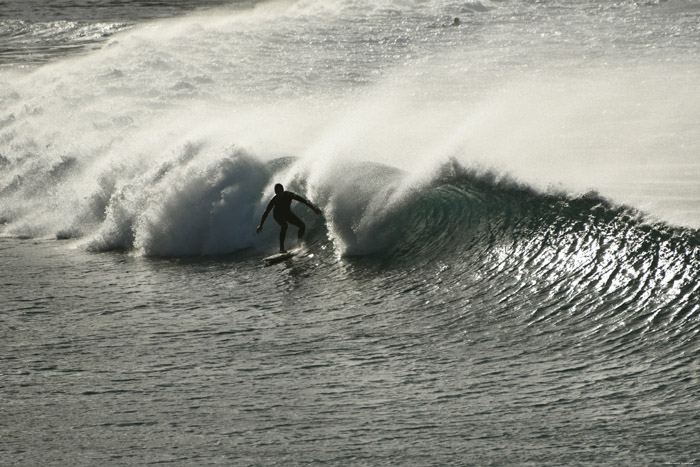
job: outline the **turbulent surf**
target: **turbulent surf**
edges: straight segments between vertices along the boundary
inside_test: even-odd
[[[0,303],[0,393],[5,411],[0,426],[0,455],[12,465],[176,464],[483,465],[628,465],[698,462],[700,289],[700,56],[699,7],[692,1],[613,2],[521,1],[278,1],[48,2],[46,6],[17,0],[3,3],[0,18]],[[294,209],[307,225],[303,254],[266,267],[260,260],[278,250],[277,224],[271,219],[260,236],[255,229],[277,182],[323,208],[321,217],[295,205]]]

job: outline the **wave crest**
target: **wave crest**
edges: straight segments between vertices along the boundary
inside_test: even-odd
[[[220,159],[215,159],[207,164],[182,162],[178,164],[166,163],[132,183],[121,188],[112,195],[103,225],[87,243],[89,249],[98,251],[118,248],[133,249],[140,254],[148,256],[167,256],[213,254],[230,252],[252,245],[253,215],[259,201],[260,192],[269,179],[269,172],[262,162],[240,150],[234,150],[228,155]],[[184,152],[183,159],[190,157]]]

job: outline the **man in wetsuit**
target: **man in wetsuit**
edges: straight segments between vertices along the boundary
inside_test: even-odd
[[[319,215],[321,214],[321,210],[308,201],[296,194],[289,191],[285,191],[282,184],[275,184],[275,195],[268,205],[262,217],[260,225],[256,228],[258,233],[262,231],[264,223],[270,211],[274,208],[273,213],[273,217],[277,223],[281,225],[280,238],[280,253],[285,253],[284,243],[289,222],[298,227],[298,236],[299,244],[301,244],[302,238],[305,231],[305,225],[291,210],[291,204],[292,200],[296,200],[306,205]]]

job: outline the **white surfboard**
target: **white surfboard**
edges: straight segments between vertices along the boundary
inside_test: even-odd
[[[291,249],[284,253],[279,253],[268,256],[262,259],[267,264],[274,264],[285,260],[293,257],[302,252],[303,248],[295,248]]]

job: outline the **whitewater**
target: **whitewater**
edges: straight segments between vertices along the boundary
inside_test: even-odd
[[[97,2],[13,0],[0,5],[0,456],[2,465],[316,465],[660,465],[700,463],[700,231],[700,5],[695,1],[567,1],[338,0]],[[261,235],[255,230],[277,182],[321,207],[321,217],[299,203],[292,209],[307,225],[303,254],[271,267],[260,260],[278,249],[278,226],[270,216]],[[286,244],[292,247],[297,231],[290,226]]]

